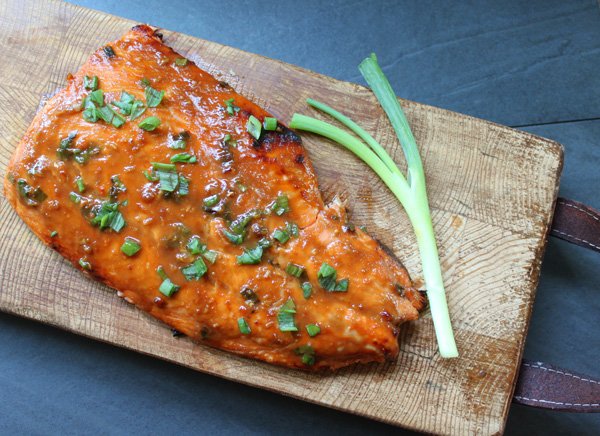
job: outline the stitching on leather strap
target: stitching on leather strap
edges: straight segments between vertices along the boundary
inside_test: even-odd
[[[595,220],[600,222],[600,218],[593,214],[588,211],[584,210],[584,209],[573,204],[563,200],[559,200],[558,203],[573,208],[582,212],[589,216]]]
[[[574,403],[562,402],[558,402],[547,400],[534,399],[520,396],[514,396],[515,399],[526,401],[530,401],[534,402],[551,404],[558,405],[568,406],[587,407],[596,407],[600,406],[600,403]]]
[[[552,229],[552,232],[558,233],[558,234],[569,237],[580,242],[584,244],[592,247],[596,249],[600,250],[600,246],[595,245],[588,241],[574,236],[570,234],[560,231],[556,229]]]
[[[542,369],[542,370],[555,373],[574,378],[584,382],[587,382],[593,384],[599,384],[600,386],[600,382],[597,381],[584,378],[578,376],[570,373],[552,369],[550,368],[543,367],[538,365],[534,365],[527,363],[523,363],[523,366],[525,366],[537,369]]]

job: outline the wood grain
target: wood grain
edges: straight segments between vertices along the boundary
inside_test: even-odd
[[[401,353],[396,363],[352,367],[333,374],[307,374],[258,363],[172,337],[169,329],[117,298],[113,291],[83,276],[36,239],[0,196],[0,309],[206,372],[327,406],[417,430],[449,434],[495,434],[503,431],[531,310],[562,165],[562,147],[554,142],[470,117],[402,100],[423,156],[450,307],[461,357],[454,360],[442,360],[437,352],[431,319],[428,315],[404,328],[401,334]],[[32,118],[41,96],[63,86],[66,74],[77,69],[95,48],[123,34],[134,22],[55,1],[4,1],[0,1],[0,34],[5,56],[10,62],[0,63],[0,118],[5,132],[0,138],[0,163],[2,174],[17,143]],[[344,111],[376,136],[403,168],[402,153],[382,112],[368,89],[319,75],[300,68],[185,35],[165,32],[165,42],[287,122],[295,111],[316,115],[303,101],[310,95]],[[306,134],[302,138],[316,169],[325,199],[341,194],[348,202],[354,223],[361,224],[397,254],[418,283],[422,274],[410,225],[398,203],[376,176],[353,156],[321,138]]]

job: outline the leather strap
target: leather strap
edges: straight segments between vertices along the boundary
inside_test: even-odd
[[[600,252],[600,212],[594,209],[576,201],[559,197],[556,204],[551,231],[551,235],[580,246]]]
[[[600,412],[600,380],[540,362],[533,362],[524,359],[521,364],[518,378],[513,398],[514,403],[535,407],[559,411],[580,412]],[[551,231],[551,235],[583,247],[600,252],[600,212],[577,201],[559,197],[556,206]]]
[[[520,372],[512,402],[535,407],[560,411],[579,412],[600,412],[600,382],[584,375],[564,370],[548,364],[523,360],[521,365]]]

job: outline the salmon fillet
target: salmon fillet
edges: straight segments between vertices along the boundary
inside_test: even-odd
[[[84,272],[116,289],[122,298],[198,342],[282,366],[307,369],[336,368],[355,363],[394,359],[398,353],[398,325],[416,319],[426,300],[413,286],[405,269],[365,232],[349,223],[341,202],[323,205],[316,177],[299,137],[271,115],[163,44],[160,36],[152,28],[140,24],[115,42],[97,50],[75,75],[69,75],[66,88],[54,95],[36,115],[10,162],[4,185],[6,198],[35,234]]]

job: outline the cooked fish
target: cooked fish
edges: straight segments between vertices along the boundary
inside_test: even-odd
[[[425,299],[415,290],[405,269],[370,236],[347,221],[345,208],[337,201],[325,206],[319,192],[314,170],[299,137],[264,110],[169,48],[152,28],[140,24],[116,41],[97,50],[77,74],[67,77],[67,87],[51,98],[35,117],[11,160],[5,182],[5,196],[34,233],[79,268],[117,290],[127,301],[200,343],[279,365],[305,369],[337,368],[354,363],[392,359],[398,355],[398,325],[417,318]]]

